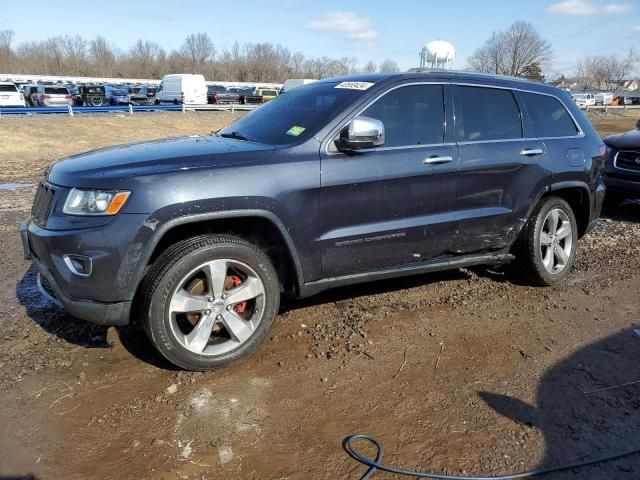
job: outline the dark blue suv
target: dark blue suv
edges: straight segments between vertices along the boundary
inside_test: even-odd
[[[73,156],[51,165],[38,189],[30,218],[21,227],[25,253],[34,263],[42,290],[76,316],[96,323],[122,325],[134,319],[141,321],[153,345],[170,361],[184,368],[202,370],[222,366],[253,351],[269,331],[278,312],[281,293],[303,298],[335,286],[482,264],[498,265],[516,261],[519,272],[535,285],[551,285],[565,278],[575,260],[577,240],[596,226],[605,192],[602,176],[605,146],[566,91],[518,79],[454,72],[434,71],[402,74],[381,74],[323,80],[296,88],[235,121],[215,134],[117,146]]]

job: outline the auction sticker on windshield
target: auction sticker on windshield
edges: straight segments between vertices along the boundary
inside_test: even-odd
[[[292,136],[296,136],[296,137],[303,133],[306,129],[306,128],[299,126],[292,126],[286,133],[286,134]]]
[[[360,90],[366,90],[370,88],[370,87],[374,85],[374,83],[368,82],[358,82],[350,81],[348,82],[342,82],[334,87],[335,88],[349,89]]]

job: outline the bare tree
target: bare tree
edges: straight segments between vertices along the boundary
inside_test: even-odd
[[[475,50],[472,56],[468,58],[469,69],[476,72],[499,74],[503,73],[504,58],[506,50],[503,39],[503,34],[494,32],[491,36],[482,46]]]
[[[13,40],[15,34],[13,30],[0,30],[0,53],[5,52],[11,51],[12,44]]]
[[[399,66],[397,62],[391,59],[386,59],[380,64],[379,68],[379,72],[399,72],[400,70]]]
[[[12,49],[12,45],[14,34],[13,30],[0,30],[0,71],[10,71],[14,66],[17,62],[16,61],[17,59]]]
[[[140,39],[133,44],[129,51],[130,60],[128,61],[129,67],[127,70],[133,74],[148,78],[152,77],[156,68],[156,59],[161,50],[161,48],[156,42]]]
[[[525,76],[526,71],[531,69],[535,64],[541,69],[548,64],[552,57],[552,49],[550,43],[541,37],[533,25],[525,21],[516,21],[506,31],[493,33],[487,41],[475,51],[468,61],[470,70],[488,73],[493,73],[514,76]]]
[[[366,63],[362,69],[362,72],[365,73],[372,73],[377,71],[377,69],[376,64],[372,61],[370,61]]]
[[[190,69],[192,73],[201,72],[207,62],[213,59],[215,52],[214,44],[207,33],[198,33],[187,36],[180,49],[180,53],[187,61]]]
[[[99,35],[89,43],[89,60],[93,67],[93,71],[98,72],[99,75],[110,76],[114,76],[118,51],[116,47],[109,43],[107,39]]]
[[[579,85],[584,89],[589,88],[612,90],[620,88],[628,77],[634,70],[638,62],[636,51],[632,46],[626,55],[622,56],[617,55],[599,56],[588,56],[579,60],[576,66],[576,72]]]
[[[629,74],[633,72],[638,61],[635,48],[632,46],[624,57],[615,55],[603,58],[602,65],[603,63],[607,91],[608,90],[614,90],[622,87]]]

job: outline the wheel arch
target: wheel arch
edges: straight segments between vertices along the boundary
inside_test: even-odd
[[[586,183],[578,181],[570,181],[552,184],[548,192],[542,198],[550,196],[557,196],[564,199],[571,207],[575,216],[578,228],[578,238],[583,237],[587,232],[590,223],[592,203],[590,189]]]
[[[571,207],[574,213],[578,227],[578,238],[582,238],[587,232],[590,224],[592,203],[590,189],[586,183],[579,181],[566,181],[552,184],[545,189],[539,192],[530,206],[526,216],[526,220],[518,230],[517,240],[520,234],[540,202],[551,196],[556,196],[564,199]]]
[[[166,248],[178,241],[197,235],[205,233],[234,235],[249,241],[260,247],[268,255],[277,271],[283,291],[290,291],[297,295],[300,287],[304,282],[300,260],[297,250],[286,228],[279,218],[271,212],[264,210],[240,210],[238,211],[216,212],[178,217],[170,220],[160,225],[146,247],[139,260],[136,278],[136,289],[140,286],[149,268]]]

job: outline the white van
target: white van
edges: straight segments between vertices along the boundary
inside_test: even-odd
[[[204,76],[200,74],[170,74],[163,77],[156,95],[156,104],[167,103],[193,105],[200,105],[207,104],[207,85],[206,87]]]
[[[598,105],[602,105],[604,106],[613,104],[613,94],[608,92],[603,92],[595,94],[595,104]]]
[[[581,93],[577,94],[571,94],[577,105],[581,107],[594,106],[595,104],[595,95],[588,93]]]
[[[312,83],[316,81],[315,79],[287,79],[284,83],[280,92],[281,94],[293,89],[299,86],[305,85],[309,83]]]

